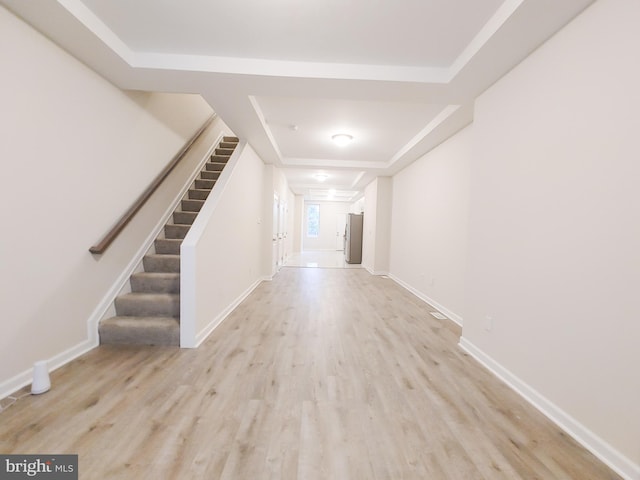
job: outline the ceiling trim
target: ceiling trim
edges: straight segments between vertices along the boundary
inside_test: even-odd
[[[449,67],[426,67],[336,63],[290,61],[250,58],[176,54],[134,51],[80,0],[57,0],[59,4],[130,66],[135,68],[200,72],[306,78],[353,80],[362,80],[443,84],[449,84],[504,24],[525,0],[506,0],[457,58]]]
[[[217,73],[303,78],[351,80],[363,80],[444,84],[448,82],[451,76],[449,68],[416,67],[406,66],[355,64],[311,62],[262,59],[239,57],[231,57],[141,52],[135,54],[135,67],[139,68]]]
[[[94,35],[98,38],[109,48],[131,67],[136,67],[136,53],[80,0],[57,0],[60,5],[65,9],[83,25]]]
[[[317,159],[313,158],[297,158],[285,157],[282,161],[283,165],[289,167],[314,167],[320,169],[324,168],[337,169],[376,169],[383,170],[388,168],[387,162],[360,161],[354,160]]]
[[[497,32],[517,10],[525,0],[506,0],[465,48],[448,69],[449,78],[447,82],[451,82],[460,72]]]
[[[356,188],[356,186],[360,181],[365,174],[366,173],[365,171],[361,171],[357,176],[351,185],[351,188]]]
[[[386,168],[390,168],[392,166],[423,140],[432,132],[458,110],[462,106],[458,105],[448,105],[408,142],[386,163]]]
[[[252,95],[248,95],[248,99],[264,131],[267,136],[270,143],[280,163],[283,164],[283,157],[281,152],[271,130],[268,125],[266,119],[262,110],[256,97]]]

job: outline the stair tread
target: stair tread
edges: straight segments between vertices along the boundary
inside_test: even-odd
[[[180,273],[170,272],[136,272],[131,275],[132,277],[136,276],[137,277],[143,277],[164,278],[173,278],[180,277]]]
[[[183,239],[167,238],[158,238],[154,241],[155,251],[155,255],[165,255],[169,254],[174,255],[179,255],[181,246]]]
[[[180,274],[177,272],[138,272],[131,275],[130,279],[131,293],[170,293],[179,294],[180,290]]]
[[[181,222],[177,224],[188,226],[192,226],[195,221],[195,217],[190,217],[186,215],[182,215],[181,212],[175,212],[174,215],[174,221],[179,222]]]
[[[179,273],[181,260],[179,254],[159,253],[145,255],[143,259],[144,272],[156,272]]]
[[[179,293],[171,293],[149,292],[131,292],[119,296],[118,299],[130,299],[143,297],[146,299],[150,299],[150,297],[154,297],[158,300],[164,299],[168,299],[167,298],[172,300],[181,298]]]
[[[116,316],[104,320],[100,323],[99,332],[101,344],[146,345],[180,346],[180,323],[179,318],[175,317],[150,316],[146,317],[132,316]]]
[[[115,307],[116,315],[121,316],[128,316],[175,317],[180,315],[180,293],[157,292],[153,291],[151,292],[132,292],[118,296],[115,301]]]
[[[133,291],[119,296],[115,303],[119,315],[100,321],[101,342],[112,343],[162,345],[179,345],[180,331],[179,308],[180,296],[178,282],[180,276],[179,269],[180,253],[152,253],[145,256],[145,267],[152,271],[135,272],[131,275]],[[238,137],[225,136],[201,171],[201,178],[197,179],[186,198],[181,201],[182,208],[175,211],[173,221],[166,224],[165,237],[156,239],[156,247],[164,251],[177,252],[184,238],[166,238],[184,236],[194,220],[238,143]],[[144,317],[145,309],[150,314]]]
[[[148,324],[152,323],[159,324],[175,323],[179,327],[180,322],[178,317],[147,316],[114,316],[101,321],[101,324],[105,325],[112,324],[129,324],[138,325],[143,322]]]

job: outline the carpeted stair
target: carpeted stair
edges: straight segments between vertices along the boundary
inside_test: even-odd
[[[120,295],[115,300],[116,316],[102,320],[99,327],[100,344],[180,345],[180,246],[182,242],[238,143],[237,137],[224,137],[177,209],[173,214],[172,222],[166,224],[163,232],[154,242],[155,253],[149,253],[143,259],[144,272],[134,273],[130,278],[131,293]]]

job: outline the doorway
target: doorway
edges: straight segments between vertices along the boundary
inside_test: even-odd
[[[346,224],[346,213],[338,213],[336,217],[336,251],[344,251],[344,240]]]

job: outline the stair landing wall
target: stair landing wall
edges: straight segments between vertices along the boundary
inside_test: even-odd
[[[264,269],[264,259],[270,255],[271,242],[273,189],[270,166],[266,166],[249,145],[242,144],[235,149],[240,152],[235,165],[229,165],[223,174],[229,171],[229,179],[221,178],[220,190],[214,189],[212,194],[218,198],[211,198],[200,212],[199,217],[182,244],[181,285],[181,347],[195,347],[224,319],[236,305],[262,281],[271,276]]]

